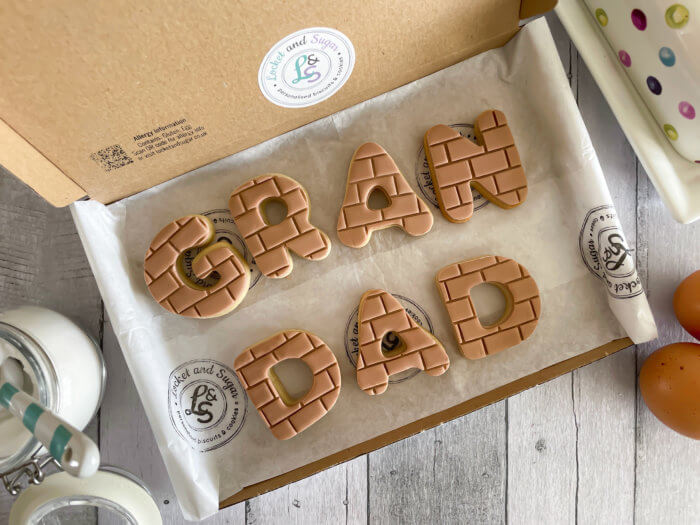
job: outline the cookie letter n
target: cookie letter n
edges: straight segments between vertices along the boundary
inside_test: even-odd
[[[444,125],[437,125],[427,131],[424,138],[424,147],[429,165],[431,177],[441,211],[449,221],[457,223],[465,222],[471,218],[473,210],[473,201],[470,185],[474,186],[485,198],[502,208],[511,208],[523,203],[527,194],[527,183],[514,140],[504,114],[497,110],[488,110],[479,115],[475,123],[475,132],[478,144],[460,135],[456,130]]]

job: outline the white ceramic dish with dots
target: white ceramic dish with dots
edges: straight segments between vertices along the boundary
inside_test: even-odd
[[[700,5],[694,0],[681,3],[665,0],[560,0],[556,12],[590,70],[653,183],[676,220],[687,224],[700,218]]]

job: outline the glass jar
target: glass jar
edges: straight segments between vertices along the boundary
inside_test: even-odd
[[[84,517],[86,507],[99,511],[100,523],[104,518],[111,523],[121,523],[131,525],[160,525],[162,521],[159,510],[151,494],[142,482],[130,473],[115,467],[103,466],[94,476],[82,479],[73,477],[64,472],[49,475],[41,485],[28,487],[16,501],[11,510],[9,518],[9,525],[44,525],[73,522],[78,516]]]
[[[95,415],[101,402],[104,391],[106,373],[102,355],[96,343],[71,320],[62,315],[47,309],[33,306],[24,306],[0,314],[0,362],[9,357],[17,358],[22,364],[24,375],[23,389],[68,422],[82,430]],[[40,462],[37,458],[46,452],[41,445],[21,423],[0,406],[0,475],[7,490],[14,495],[20,490],[22,475],[27,475],[30,481],[36,483],[42,479],[41,467],[50,460]]]

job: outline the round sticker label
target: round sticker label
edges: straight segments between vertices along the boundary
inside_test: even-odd
[[[201,452],[217,449],[232,440],[242,428],[245,420],[247,405],[246,394],[235,373],[227,366],[214,360],[200,359],[184,363],[171,372],[169,379],[168,404],[171,422],[177,433],[189,443],[192,448]]]
[[[262,61],[258,76],[260,90],[267,99],[279,106],[289,108],[299,108],[313,105],[330,97],[341,88],[351,75],[355,59],[354,47],[348,38],[340,32],[331,28],[316,27],[303,29],[285,37],[273,46]]]

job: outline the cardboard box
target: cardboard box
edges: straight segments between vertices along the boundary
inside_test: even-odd
[[[508,41],[518,30],[519,21],[552,8],[556,0],[444,0],[438,3],[387,1],[364,2],[360,9],[352,2],[297,3],[262,1],[220,2],[204,7],[193,4],[172,4],[166,1],[86,4],[73,0],[56,3],[46,0],[33,5],[13,1],[0,7],[0,77],[4,86],[0,94],[0,162],[54,205],[62,206],[86,196],[104,203],[111,203],[283,133],[424,76]],[[281,38],[307,27],[335,27],[352,42],[356,58],[353,72],[335,95],[307,108],[288,108],[275,105],[260,92],[258,74],[261,62]],[[246,488],[220,502],[222,508],[283,485],[463,415],[606,356],[632,344],[626,337],[576,356],[453,407],[287,473]],[[183,129],[198,136],[150,155],[138,153],[151,138],[167,139],[166,132]],[[123,154],[120,162],[103,162],[99,152]]]
[[[118,2],[42,1],[30,4],[12,0],[0,8],[0,163],[57,207],[87,196],[104,203],[113,202],[441,69],[486,50],[504,44],[517,32],[519,20],[552,8],[557,0],[443,0],[436,2],[375,1],[359,3],[334,0],[330,2],[223,1],[206,3],[136,2],[127,0]],[[258,72],[262,60],[277,41],[301,28],[328,27],[341,31],[352,42],[356,55],[354,70],[341,90],[321,103],[306,108],[282,108],[265,99],[259,87]],[[199,138],[149,157],[136,154],[153,130],[179,128],[184,125],[198,131]],[[99,161],[100,155],[116,145],[132,162],[107,171]]]

